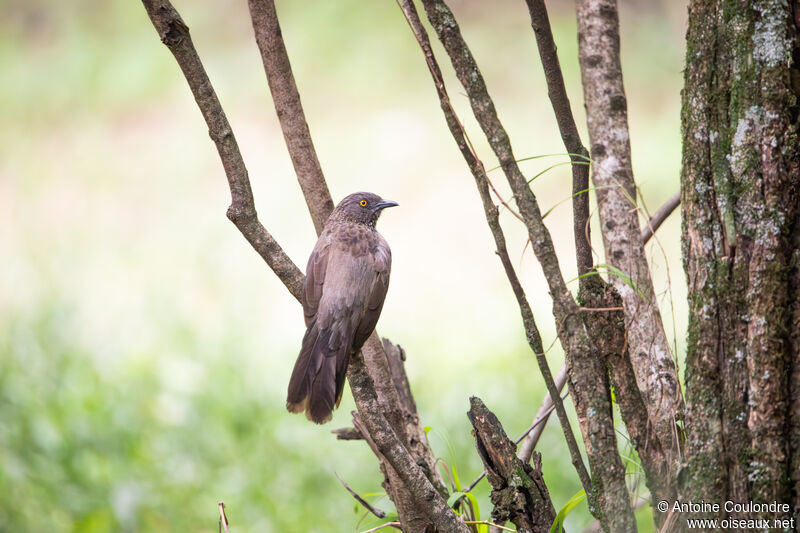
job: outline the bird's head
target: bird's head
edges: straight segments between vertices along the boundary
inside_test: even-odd
[[[339,202],[332,214],[330,218],[363,224],[373,228],[383,209],[390,207],[397,206],[397,202],[385,200],[375,194],[367,192],[358,192],[349,195]]]

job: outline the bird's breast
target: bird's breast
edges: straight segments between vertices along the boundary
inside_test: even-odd
[[[376,232],[361,224],[344,224],[337,227],[332,236],[333,245],[348,255],[355,257],[362,257],[375,252],[377,240],[380,236]]]

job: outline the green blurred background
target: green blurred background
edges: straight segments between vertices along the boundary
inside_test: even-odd
[[[217,531],[217,501],[226,502],[233,532],[308,531],[358,532],[377,525],[340,485],[335,474],[389,512],[376,462],[362,442],[337,442],[328,430],[348,425],[353,404],[348,391],[332,423],[322,428],[284,411],[285,386],[304,330],[300,307],[225,217],[229,195],[219,159],[176,63],[158,38],[139,1],[3,1],[0,33],[0,530],[21,532],[112,531]],[[380,228],[394,250],[393,280],[378,330],[406,349],[408,374],[435,452],[467,485],[481,470],[465,415],[470,394],[481,397],[515,437],[529,425],[545,391],[524,336],[519,313],[496,256],[472,179],[447,131],[423,60],[395,2],[306,0],[277,2],[283,31],[318,153],[335,200],[355,190],[372,190],[401,204],[382,218]],[[261,220],[301,267],[316,239],[277,125],[244,0],[233,2],[177,1],[235,131],[249,169]],[[679,103],[685,7],[642,1],[621,4],[623,58],[630,111],[634,167],[645,203],[652,211],[677,189],[680,164]],[[563,152],[549,104],[527,11],[522,0],[483,1],[453,1],[453,7],[486,78],[518,158]],[[681,355],[686,310],[677,216],[672,216],[649,249],[668,332]],[[547,218],[567,279],[574,279],[568,166],[559,166],[532,184],[544,210],[561,203]],[[548,293],[519,223],[503,214],[510,245],[547,345],[555,340]],[[551,423],[540,441],[546,479],[557,509],[580,489],[557,425]],[[576,116],[583,121],[572,2],[554,2],[551,8],[555,35]],[[462,90],[448,74],[451,94],[488,168],[496,165],[471,116]],[[566,527],[576,532],[592,521],[584,504],[569,516]],[[564,157],[522,163],[530,177]],[[484,518],[490,513],[486,482],[476,488]],[[555,372],[564,357],[557,342],[547,355]],[[508,195],[501,173],[492,172],[495,184]]]

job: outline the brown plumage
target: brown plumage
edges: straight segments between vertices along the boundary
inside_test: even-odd
[[[308,262],[302,302],[307,329],[289,382],[286,407],[295,414],[305,410],[307,418],[318,424],[330,421],[333,409],[340,403],[350,356],[359,351],[374,329],[381,312],[388,287],[391,265],[391,251],[386,241],[374,228],[382,209],[399,204],[383,200],[373,193],[360,192],[349,195],[338,204],[327,221]]]

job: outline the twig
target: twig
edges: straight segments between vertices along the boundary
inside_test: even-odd
[[[385,518],[386,513],[380,509],[375,508],[367,502],[359,495],[335,472],[336,477],[348,492],[353,496],[355,500],[371,513],[379,518]]]
[[[641,238],[643,246],[651,238],[654,233],[676,208],[680,203],[681,198],[680,191],[678,191],[666,201],[652,216],[645,227],[642,228],[641,233]]]
[[[497,251],[508,279],[519,305],[529,343],[535,355],[549,392],[553,398],[560,398],[545,357],[540,335],[530,306],[508,255],[504,235],[499,224],[497,208],[491,199],[485,167],[468,142],[463,127],[450,103],[439,66],[435,59],[427,34],[411,0],[399,0],[404,14],[424,55],[434,81],[447,124],[474,178],[482,201],[487,222],[495,241]],[[565,410],[562,402],[556,400],[556,408],[576,471],[585,489],[590,492],[590,478],[582,459]]]
[[[395,527],[399,528],[402,524],[399,522],[388,522],[378,526],[362,532],[360,533],[372,533],[376,531],[378,531],[387,527]]]
[[[225,533],[229,533],[228,527],[229,523],[226,514],[225,509],[225,505],[222,501],[218,502],[218,507],[220,516],[219,521],[219,525],[220,533],[223,529]]]
[[[331,430],[332,434],[336,435],[337,440],[363,440],[363,437],[359,431],[354,428],[340,428]]]
[[[518,457],[525,463],[529,462],[533,452],[544,429],[551,412],[554,408],[553,401],[549,393],[544,398],[540,407],[522,446],[518,453]],[[560,392],[565,385],[567,380],[567,373],[566,364],[563,364],[555,379],[556,386]]]
[[[274,0],[248,0],[257,45],[260,51],[273,101],[288,150],[290,156],[317,233],[319,235],[333,207],[333,203],[312,140],[292,71],[275,8]]]
[[[518,530],[516,530],[485,520],[480,521],[464,521],[465,524],[486,525],[492,526],[502,530],[514,532]]]

